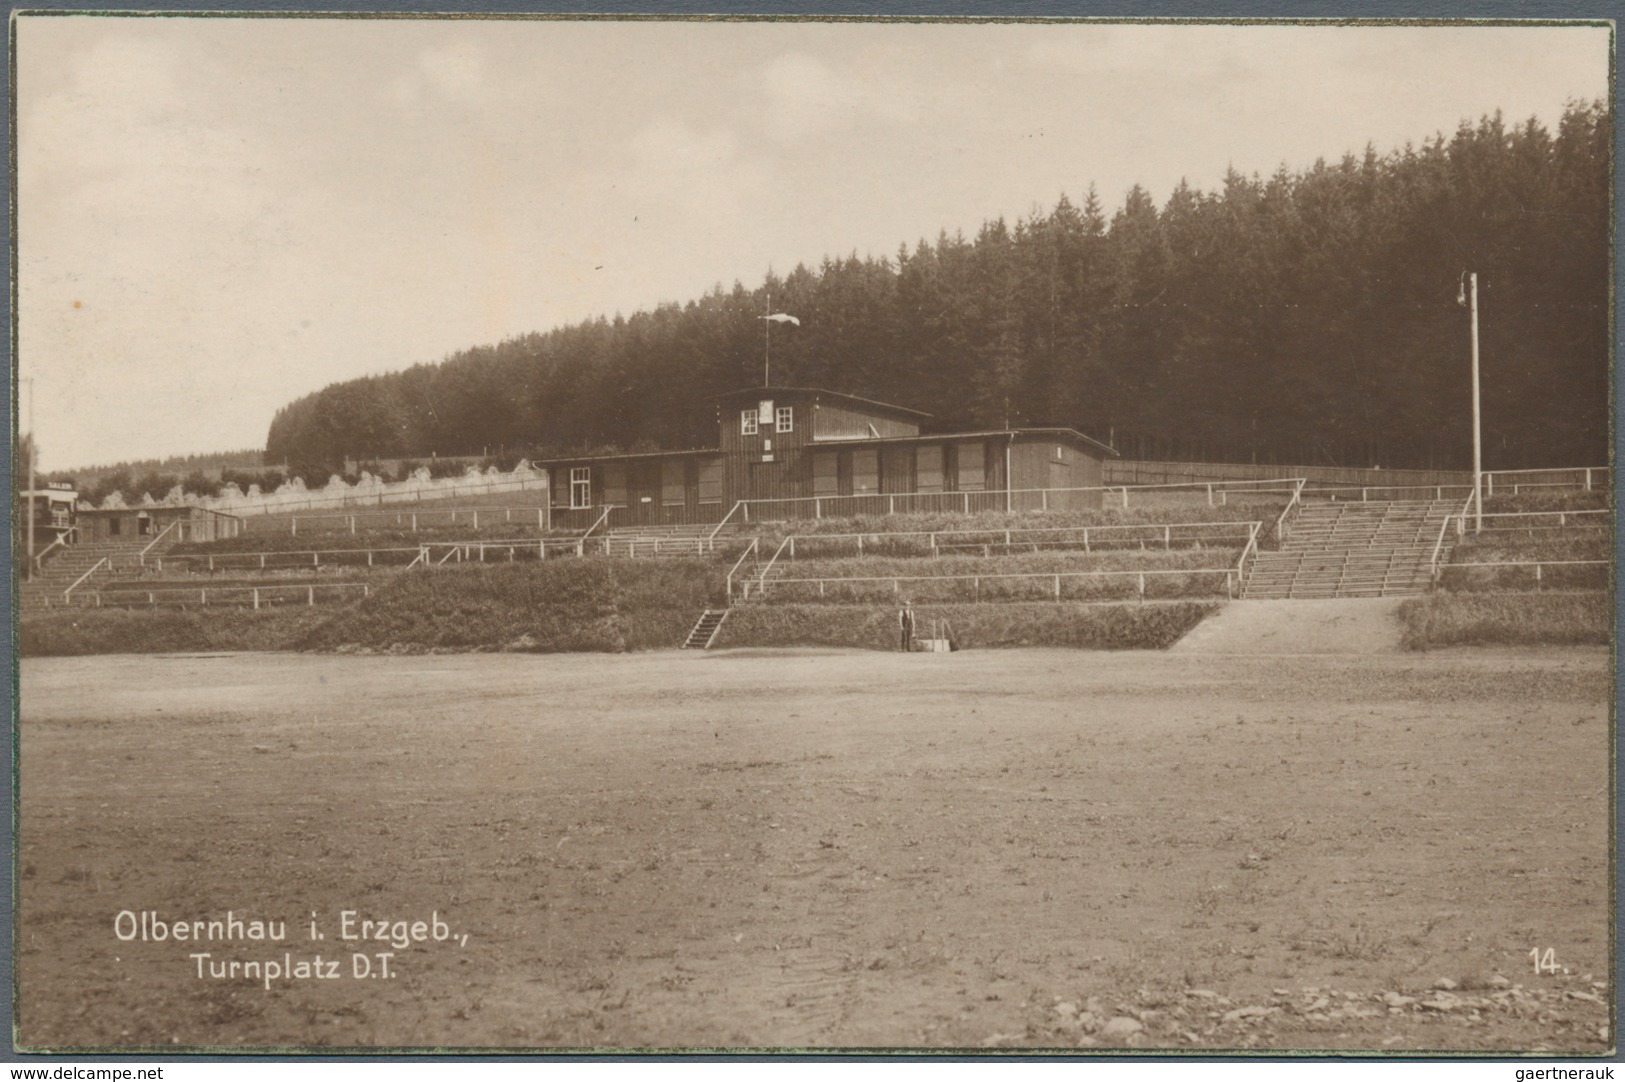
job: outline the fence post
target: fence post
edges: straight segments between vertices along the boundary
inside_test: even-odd
[[[1540,564],[1536,562],[1535,567],[1537,586],[1537,592],[1541,590],[1542,574],[1542,568]]]
[[[1214,506],[1213,497],[1213,487],[1211,483],[1206,484],[1207,503],[1210,507]]]
[[[206,596],[206,589],[200,589],[200,605],[205,606],[207,605]]]
[[[290,516],[290,535],[297,535],[297,516]]]
[[[1054,594],[1055,600],[1059,601],[1061,598],[1060,579],[1060,575],[1056,574],[1054,577]]]
[[[257,611],[260,607],[260,602],[259,589],[255,587],[252,592],[253,609]]]
[[[814,498],[815,519],[821,519],[821,499]]]
[[[1592,472],[1591,468],[1585,468],[1585,490],[1589,491],[1592,487],[1591,476],[1592,476]]]
[[[1138,574],[1138,585],[1139,599],[1143,604],[1145,597],[1145,574],[1142,572]]]
[[[411,515],[411,528],[412,532],[417,532],[418,528],[418,517],[415,510]]]
[[[350,531],[353,536],[356,532],[356,516],[353,514],[349,516],[349,523]]]
[[[308,594],[308,606],[314,606],[314,587],[313,585],[307,588]]]
[[[1129,506],[1128,488],[1124,486],[1121,491],[1122,503],[1122,507],[1126,510]]]
[[[969,512],[969,493],[962,493],[963,513],[968,514]]]
[[[1171,549],[1171,526],[1165,525],[1164,529],[1165,541],[1165,550]]]

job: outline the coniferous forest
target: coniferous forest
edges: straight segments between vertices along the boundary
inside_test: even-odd
[[[1217,192],[1179,186],[1161,207],[1137,186],[1113,209],[1092,189],[1018,221],[988,220],[974,237],[947,234],[902,247],[890,258],[831,257],[749,290],[739,283],[684,304],[539,332],[392,373],[334,384],[282,408],[269,429],[266,461],[305,467],[359,458],[516,452],[530,454],[714,446],[714,393],[761,384],[765,295],[802,325],[773,325],[773,384],[822,387],[930,411],[933,427],[1063,424],[1114,444],[1127,457],[1356,466],[1465,468],[1471,464],[1469,314],[1457,301],[1464,271],[1478,273],[1485,466],[1498,469],[1605,463],[1608,459],[1611,115],[1601,103],[1571,103],[1555,133],[1532,120],[1511,127],[1498,115],[1382,156],[1371,149],[1265,177],[1230,172]]]

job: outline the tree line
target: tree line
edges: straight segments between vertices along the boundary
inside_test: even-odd
[[[1497,114],[1381,156],[1372,149],[1266,177],[1230,172],[1216,192],[1180,184],[1161,207],[1138,185],[1110,212],[1093,189],[1014,222],[987,220],[973,237],[944,233],[882,258],[848,255],[689,301],[525,335],[389,374],[339,382],[283,407],[269,427],[266,460],[304,469],[352,458],[505,453],[530,455],[715,445],[714,394],[761,383],[766,303],[801,320],[772,327],[772,383],[826,388],[928,410],[934,427],[1062,424],[1114,443],[1126,456],[1356,466],[1465,468],[1470,462],[1469,320],[1458,300],[1468,272],[1478,273],[1486,468],[1507,469],[1606,462],[1608,423],[1611,115],[1602,102],[1572,102],[1553,134],[1534,119],[1510,126]]]

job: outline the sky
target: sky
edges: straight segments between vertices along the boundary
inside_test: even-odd
[[[1554,127],[1566,101],[1608,96],[1609,31],[1596,27],[1401,27],[366,19],[127,18],[75,15],[17,18],[18,377],[24,430],[32,391],[41,469],[58,470],[150,457],[260,447],[277,408],[335,381],[438,361],[459,350],[602,315],[628,314],[853,252],[878,256],[1000,216],[1013,220],[1096,188],[1109,214],[1137,182],[1161,203],[1180,181],[1212,190],[1229,169],[1266,174],[1373,146],[1383,154],[1495,111]]]

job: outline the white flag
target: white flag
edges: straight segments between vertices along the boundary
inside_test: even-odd
[[[786,322],[799,326],[800,322],[798,318],[785,313],[775,313],[761,317],[757,317],[766,320],[783,323]]]

